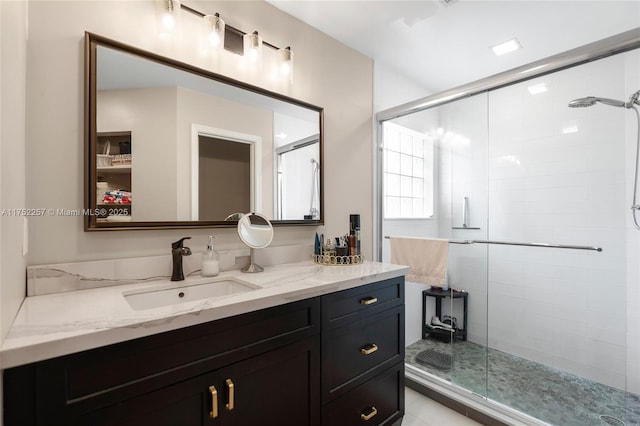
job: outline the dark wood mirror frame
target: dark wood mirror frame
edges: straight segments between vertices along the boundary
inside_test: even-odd
[[[85,57],[84,102],[85,102],[84,115],[85,126],[84,179],[85,208],[87,212],[97,212],[95,191],[97,179],[97,119],[96,115],[97,83],[97,47],[102,46],[128,53],[167,66],[235,87],[318,112],[319,120],[319,200],[320,220],[271,220],[272,226],[315,226],[324,224],[324,191],[323,127],[324,123],[323,108],[223,76],[191,65],[124,44],[86,31],[84,53]],[[236,228],[238,221],[164,221],[126,222],[98,222],[96,214],[85,214],[84,231],[164,229],[197,228]]]

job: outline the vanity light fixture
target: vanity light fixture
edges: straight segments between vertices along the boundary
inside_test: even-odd
[[[203,17],[206,29],[207,36],[209,45],[213,48],[220,48],[224,46],[225,34],[225,22],[220,17],[219,13],[215,13],[214,15],[207,15]]]
[[[178,0],[155,0],[160,12],[160,19],[164,28],[173,29],[177,24],[177,11],[181,9],[203,19],[206,31],[207,43],[213,48],[223,49],[246,57],[256,67],[260,67],[262,63],[262,55],[263,45],[273,49],[277,57],[278,74],[290,84],[292,83],[294,58],[293,52],[290,47],[280,48],[263,40],[257,31],[246,33],[225,23],[218,13],[211,15],[206,15],[182,3]]]
[[[284,48],[278,49],[278,65],[281,76],[286,79],[292,83],[293,77],[294,54],[291,50],[290,45]]]
[[[160,18],[162,29],[166,32],[171,32],[175,29],[178,18],[178,12],[181,8],[180,0],[158,0],[156,4],[159,10]]]
[[[522,48],[522,46],[516,37],[492,47],[491,48],[496,55],[499,56],[515,51]]]
[[[263,39],[256,30],[252,33],[243,35],[243,40],[244,56],[248,58],[250,61],[255,62],[261,60],[262,55],[262,51]]]

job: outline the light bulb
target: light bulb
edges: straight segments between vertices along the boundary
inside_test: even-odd
[[[213,32],[212,31],[209,35],[209,42],[212,47],[218,47],[220,44],[220,37],[217,33]]]
[[[157,0],[156,3],[157,7],[157,11],[160,23],[162,29],[161,32],[169,33],[173,32],[177,25],[178,17],[178,13],[181,7],[179,0]]]
[[[252,32],[254,33],[244,35],[243,38],[244,56],[248,58],[252,62],[256,62],[260,59],[262,51],[262,38],[257,31]]]
[[[209,45],[214,48],[220,47],[224,45],[225,27],[225,23],[220,17],[218,13],[214,15],[206,15],[203,19],[205,23],[206,29],[208,36]]]
[[[165,12],[162,17],[162,24],[165,29],[170,31],[174,29],[175,27],[175,19],[171,13],[169,12]]]
[[[293,67],[294,55],[289,46],[278,50],[278,56],[279,68],[281,77],[287,80],[291,83],[293,76]]]

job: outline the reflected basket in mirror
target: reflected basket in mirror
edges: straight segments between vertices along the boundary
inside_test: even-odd
[[[112,159],[110,155],[101,154],[97,154],[97,167],[108,167],[112,166]]]
[[[319,255],[313,254],[312,259],[314,263],[322,265],[337,266],[344,266],[362,264],[364,261],[364,255],[350,255],[346,256],[326,255]]]
[[[110,167],[112,164],[112,157],[109,155],[110,151],[110,141],[106,141],[103,154],[97,154],[96,165],[98,167]]]

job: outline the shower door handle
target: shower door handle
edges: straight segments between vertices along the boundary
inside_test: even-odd
[[[462,227],[467,229],[468,225],[468,197],[464,195],[462,205],[463,212],[462,210]]]

